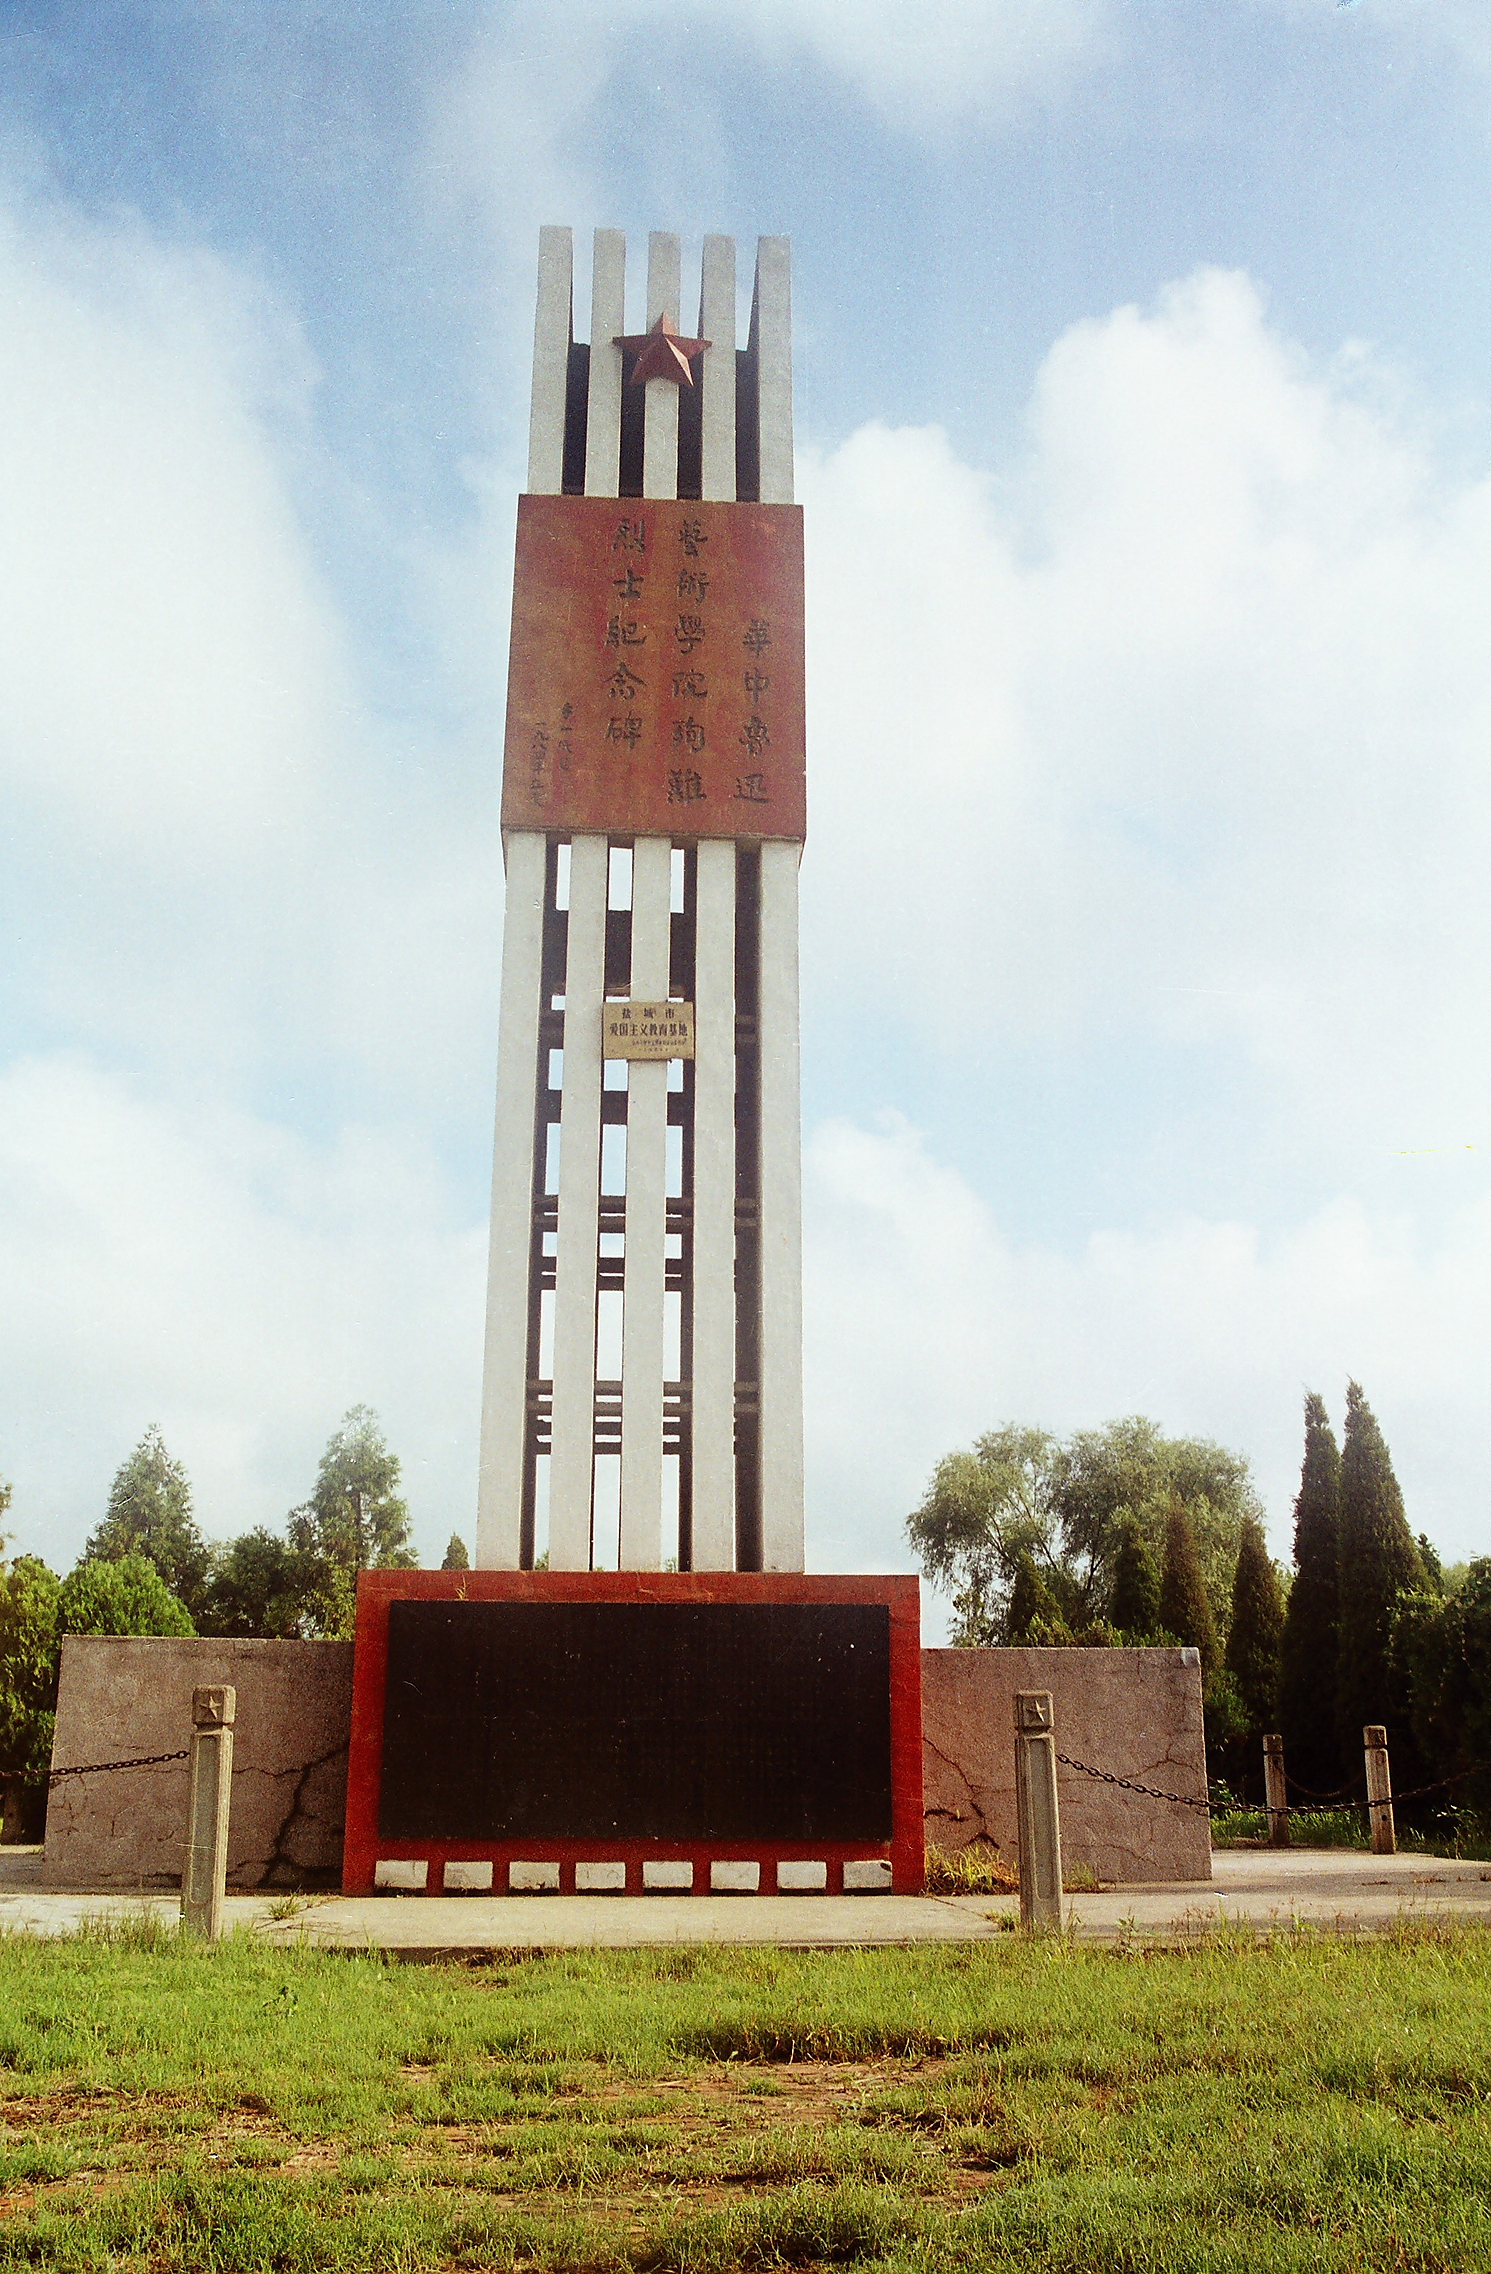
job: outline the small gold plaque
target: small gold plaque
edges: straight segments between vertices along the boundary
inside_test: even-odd
[[[657,1061],[694,1058],[694,1005],[675,1001],[652,1002],[630,1001],[605,1003],[603,1057],[610,1060]]]

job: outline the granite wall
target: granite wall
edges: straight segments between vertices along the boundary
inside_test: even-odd
[[[64,1640],[53,1768],[170,1752],[190,1742],[192,1692],[198,1685],[233,1684],[237,1697],[228,1879],[237,1888],[340,1884],[353,1652],[351,1642],[75,1637]],[[167,1889],[180,1884],[188,1789],[187,1764],[183,1761],[151,1768],[67,1778],[52,1789],[48,1808],[43,1866],[44,1885],[80,1889]]]
[[[238,1694],[228,1883],[239,1888],[335,1885],[340,1880],[352,1666],[351,1642],[72,1637],[64,1641],[54,1767],[174,1751],[189,1739],[191,1693],[196,1686],[231,1682]],[[1199,1664],[1193,1651],[1073,1649],[924,1650],[923,1655],[925,1800],[928,1842],[957,1849],[982,1838],[1015,1860],[1013,1698],[1017,1688],[1052,1691],[1059,1751],[1140,1783],[1204,1799],[1206,1789]],[[179,1885],[187,1798],[186,1763],[66,1779],[50,1795],[43,1870],[45,1885],[85,1889],[163,1889]],[[1210,1853],[1206,1818],[1193,1811],[1060,1770],[1064,1860],[1111,1883],[1209,1879]]]
[[[1058,1753],[1165,1792],[1204,1801],[1207,1791],[1200,1669],[1196,1651],[1187,1649],[990,1648],[923,1651],[924,1774],[927,1842],[953,1850],[984,1839],[1013,1863],[1018,1855],[1014,1797],[1014,1694],[1018,1689],[1051,1692]],[[1211,1877],[1209,1826],[1204,1813],[1109,1786],[1062,1766],[1057,1773],[1064,1868],[1087,1868],[1104,1882],[1141,1883],[1205,1880]]]

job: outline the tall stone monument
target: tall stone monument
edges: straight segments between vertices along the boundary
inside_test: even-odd
[[[551,1570],[659,1569],[675,1546],[680,1570],[794,1572],[804,1568],[797,875],[805,830],[801,514],[793,499],[789,245],[778,237],[759,241],[748,338],[737,346],[735,243],[705,238],[697,335],[681,336],[679,238],[649,238],[645,330],[629,335],[624,314],[625,237],[595,232],[589,345],[574,339],[571,232],[551,227],[541,234],[527,494],[520,500],[502,811],[506,890],[476,1566],[531,1568],[544,1497]],[[619,1520],[596,1483],[619,1458]]]

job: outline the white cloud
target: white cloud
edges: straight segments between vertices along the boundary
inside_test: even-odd
[[[1426,441],[1374,404],[1370,358],[1317,372],[1269,330],[1256,290],[1243,276],[1203,271],[1146,313],[1131,308],[1067,332],[1039,375],[1024,467],[1001,487],[960,464],[939,432],[865,429],[802,473],[809,518],[812,829],[805,875],[810,983],[826,1013],[853,1017],[869,993],[930,1025],[941,1052],[1116,1036],[1238,1052],[1291,1143],[1368,1150],[1491,1137],[1491,1008],[1480,980],[1491,948],[1491,803],[1484,756],[1491,734],[1491,483],[1439,481]]]
[[[814,1133],[806,1158],[810,1534],[816,1568],[868,1569],[908,1561],[900,1527],[939,1457],[1007,1419],[1067,1430],[1142,1410],[1176,1434],[1207,1436],[1249,1454],[1266,1498],[1276,1552],[1286,1554],[1301,1445],[1303,1387],[1320,1388],[1340,1427],[1346,1376],[1359,1376],[1386,1432],[1413,1523],[1454,1555],[1491,1552],[1491,1525],[1481,1449],[1491,1366],[1491,1197],[1467,1205],[1439,1239],[1427,1240],[1408,1218],[1372,1220],[1354,1200],[1339,1200],[1268,1234],[1250,1223],[1179,1217],[1153,1231],[1117,1229],[1092,1235],[1075,1254],[1009,1238],[978,1194],[898,1115],[867,1129],[833,1121]]]
[[[350,1127],[320,1146],[284,1128],[223,1107],[177,1107],[73,1057],[22,1059],[0,1075],[0,1473],[16,1487],[11,1519],[25,1547],[65,1565],[101,1513],[114,1470],[154,1419],[192,1477],[203,1526],[216,1535],[279,1519],[310,1489],[321,1448],[347,1405],[364,1400],[379,1409],[404,1471],[426,1555],[441,1549],[451,1528],[471,1528],[485,1254],[485,1228],[469,1224],[421,1143],[383,1129]]]

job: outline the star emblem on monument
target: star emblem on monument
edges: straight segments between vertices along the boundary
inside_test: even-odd
[[[680,386],[694,386],[692,363],[712,344],[708,339],[680,337],[668,316],[663,312],[647,333],[636,335],[615,335],[613,343],[636,358],[628,382],[634,386],[653,379],[667,379]]]

